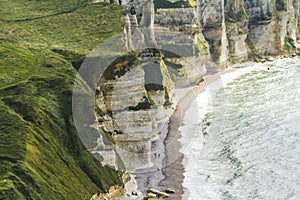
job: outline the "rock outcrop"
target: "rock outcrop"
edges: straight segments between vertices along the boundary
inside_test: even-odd
[[[151,166],[150,154],[151,142],[157,138],[157,124],[166,117],[164,111],[167,106],[171,104],[173,96],[172,90],[173,84],[161,57],[161,52],[154,49],[147,49],[122,57],[111,65],[104,73],[99,82],[99,90],[96,98],[98,119],[104,132],[111,134],[115,143],[114,152],[118,154],[126,168],[132,170]],[[93,151],[101,152],[101,148]],[[115,167],[120,168],[115,162]],[[113,163],[109,162],[110,166]]]
[[[165,51],[164,60],[170,71],[170,73],[176,86],[183,86],[188,85],[200,80],[205,73],[206,75],[206,66],[211,63],[209,61],[210,55],[208,49],[208,45],[203,36],[198,20],[197,9],[195,8],[170,8],[166,9],[157,9],[155,17],[156,40],[160,48]],[[201,65],[197,64],[201,62]]]
[[[228,40],[228,64],[240,62],[245,61],[248,59],[248,50],[246,40],[249,32],[248,31],[248,16],[241,0],[236,0],[232,1],[226,1],[228,2],[224,5],[225,7],[225,15],[226,33]]]
[[[266,55],[273,55],[280,54],[284,50],[289,50],[288,45],[292,43],[296,44],[296,23],[297,19],[295,17],[296,11],[293,6],[293,1],[260,1],[244,1],[246,10],[249,17],[249,32],[248,36],[249,42],[250,47],[254,54],[261,56]]]
[[[110,187],[108,192],[104,194],[105,193],[98,193],[93,195],[90,200],[100,200],[115,199],[122,196],[123,194],[124,196],[124,189],[122,187],[118,186],[112,186]]]
[[[226,66],[226,63],[228,55],[228,42],[226,30],[225,19],[225,9],[224,0],[213,0],[209,1],[199,1],[199,7],[198,12],[200,24],[202,25],[202,31],[205,38],[209,44],[209,49],[212,56],[213,61],[217,63],[220,66]]]
[[[102,158],[102,162],[113,166],[119,169],[123,167],[130,170],[134,170],[152,166],[150,155],[151,143],[158,138],[157,124],[167,119],[165,111],[172,104],[174,96],[174,85],[188,85],[200,80],[206,72],[205,65],[198,65],[198,63],[207,63],[209,59],[208,44],[206,43],[198,25],[198,21],[196,8],[192,8],[187,10],[183,9],[178,12],[177,10],[161,10],[168,16],[170,12],[178,16],[170,21],[165,22],[158,20],[154,20],[156,15],[159,20],[159,14],[154,15],[154,5],[152,1],[134,1],[124,5],[124,12],[121,17],[124,28],[124,42],[127,46],[127,49],[133,52],[123,56],[114,61],[106,70],[100,78],[96,99],[98,120],[100,123],[100,127],[113,142],[113,148],[108,144],[100,143],[103,138],[96,142],[98,145],[93,149],[93,153],[100,154]],[[111,152],[114,156],[106,156]],[[174,23],[179,25],[174,28]],[[174,34],[175,29],[177,33]]]

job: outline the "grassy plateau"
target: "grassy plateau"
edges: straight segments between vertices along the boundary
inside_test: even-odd
[[[0,0],[0,199],[89,199],[93,193],[106,191],[112,185],[121,184],[121,173],[110,168],[101,166],[84,148],[77,134],[72,117],[71,102],[73,83],[76,75],[76,71],[87,54],[98,44],[105,39],[122,31],[119,18],[122,9],[118,6],[99,3],[91,4],[86,0],[13,0]]]

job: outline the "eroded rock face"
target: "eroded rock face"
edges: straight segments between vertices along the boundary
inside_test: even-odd
[[[197,7],[181,8],[171,8],[155,9],[152,0],[123,0],[124,12],[121,18],[124,28],[125,37],[124,42],[129,50],[136,53],[115,62],[100,79],[96,103],[98,111],[98,119],[103,130],[114,138],[115,143],[112,151],[116,153],[115,157],[103,156],[108,158],[110,165],[119,157],[123,160],[123,164],[132,169],[147,167],[151,165],[150,154],[151,142],[157,138],[157,123],[165,119],[165,108],[171,105],[174,98],[174,86],[186,86],[199,81],[206,74],[208,66],[225,67],[232,64],[266,56],[296,52],[297,40],[299,33],[299,16],[300,0],[234,0],[230,1],[220,0],[199,0]]]
[[[98,120],[102,129],[113,137],[115,142],[114,149],[111,153],[116,153],[121,159],[126,168],[132,170],[151,166],[150,153],[151,142],[157,139],[157,123],[166,118],[165,107],[172,103],[173,93],[173,83],[162,60],[160,51],[155,49],[145,49],[145,50],[124,56],[118,59],[109,66],[100,79],[98,87],[98,92],[96,97],[96,101]],[[99,149],[94,149],[94,152],[104,153]],[[112,165],[110,156],[110,161],[105,163]],[[116,162],[115,168],[120,168]],[[103,151],[103,146],[99,146]]]
[[[135,107],[147,96],[146,91],[144,87],[145,82],[144,79],[144,73],[143,69],[140,65],[139,67],[135,67],[120,77],[116,77],[116,79],[110,80],[104,79],[101,84],[100,87],[104,95],[106,108],[107,110],[114,111],[129,109],[129,107]],[[120,67],[125,67],[124,65]]]
[[[276,54],[281,49],[280,46],[279,25],[276,19],[277,15],[276,6],[273,1],[269,0],[265,1],[259,0],[253,1],[244,1],[246,10],[249,17],[249,44],[254,53],[261,55]]]
[[[223,67],[226,66],[227,59],[228,55],[228,42],[225,21],[225,15],[224,0],[199,0],[199,20],[202,27],[202,31],[205,38],[209,45],[210,52],[212,56],[213,61],[217,63],[218,65]]]
[[[249,40],[249,44],[255,54],[257,54],[261,56],[266,55],[273,55],[280,54],[283,50],[287,50],[286,46],[288,42],[287,39],[291,38],[296,45],[296,29],[297,29],[295,25],[297,22],[296,16],[299,11],[295,9],[294,5],[297,4],[297,1],[294,2],[290,0],[280,1],[276,1],[266,0],[268,1],[256,0],[257,1],[244,0],[245,7],[249,18],[249,32],[248,36]]]
[[[197,9],[195,8],[168,8],[166,9],[158,9],[155,16],[156,41],[160,48],[164,50],[164,61],[169,70],[173,80],[177,86],[185,86],[194,83],[202,78],[202,76],[207,73],[206,66],[209,62],[210,55],[208,49],[208,45],[202,34],[200,25],[198,20]]]
[[[300,38],[300,13],[299,15],[300,7],[300,0],[295,0],[293,1],[293,5],[295,12],[295,16],[296,22],[295,20],[296,29],[295,27],[296,33],[296,38]]]
[[[156,43],[154,35],[154,5],[152,0],[134,0],[132,1],[122,1],[122,4],[124,7],[123,19],[122,20],[124,24],[124,29],[126,40],[128,44],[128,50],[138,50],[143,49],[149,47],[155,47]]]
[[[174,94],[174,88],[175,82],[185,85],[193,83],[199,80],[206,72],[205,64],[199,66],[198,63],[206,63],[209,58],[209,54],[207,46],[199,27],[196,8],[177,10],[164,10],[161,12],[172,13],[178,17],[161,24],[154,20],[154,6],[152,1],[145,1],[141,0],[132,2],[124,5],[125,11],[121,18],[123,23],[125,36],[125,41],[128,50],[135,50],[134,54],[126,55],[113,62],[100,79],[98,87],[98,93],[96,99],[98,120],[102,129],[113,137],[115,142],[114,149],[110,151],[117,155],[114,157],[102,156],[105,164],[105,157],[110,160],[106,163],[112,165],[112,159],[116,158],[115,167],[120,168],[117,163],[117,157],[121,158],[122,162],[126,168],[132,170],[151,166],[150,153],[151,142],[158,138],[157,124],[167,119],[165,109],[172,105]],[[154,29],[157,30],[159,25],[163,32],[156,31],[154,36]],[[167,54],[176,52],[177,56],[174,57]],[[180,66],[178,69],[172,65]],[[99,149],[98,152],[104,152]],[[174,24],[178,24],[175,28]],[[173,34],[175,30],[177,33]],[[104,145],[97,145],[101,147]]]
[[[229,50],[228,61],[229,64],[234,63],[245,61],[248,59],[248,50],[246,40],[249,32],[248,31],[248,17],[245,9],[243,3],[239,0],[235,0],[233,1],[227,1],[225,5],[225,15],[226,31],[228,39],[228,46]]]
[[[297,34],[299,34],[299,1],[285,0],[280,1],[268,0],[238,0],[228,1],[218,0],[216,1],[199,1],[199,20],[202,26],[202,32],[209,44],[210,50],[213,60],[222,66],[248,60],[254,57],[261,57],[291,52],[295,52],[297,44]]]
[[[157,11],[155,15],[155,25],[162,27],[168,28],[173,31],[178,31],[182,33],[187,35],[191,35],[195,32],[198,31],[197,23],[196,18],[197,20],[197,13],[195,12],[195,8],[171,8],[167,9],[157,9]]]

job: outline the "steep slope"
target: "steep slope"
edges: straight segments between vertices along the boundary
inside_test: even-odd
[[[0,199],[88,199],[93,194],[100,191],[106,191],[112,185],[122,185],[120,173],[110,168],[101,166],[85,149],[79,139],[72,119],[71,100],[74,79],[76,75],[76,70],[88,52],[104,39],[121,31],[119,19],[121,8],[113,5],[97,4],[88,5],[88,1],[77,1],[73,0],[61,1],[34,1],[20,0],[14,1],[0,0],[0,28],[0,122]]]

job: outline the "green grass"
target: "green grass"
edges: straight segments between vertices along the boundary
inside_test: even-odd
[[[297,23],[297,19],[294,17],[290,17],[288,21],[288,22],[293,24],[294,25],[298,24]]]
[[[4,22],[0,23],[0,39],[4,39],[17,42],[27,47],[43,49],[58,49],[69,50],[70,52],[86,54],[106,38],[107,38],[113,35],[117,32],[121,32],[121,28],[119,18],[120,8],[115,5],[110,6],[103,4],[93,4],[82,8],[80,8],[74,12],[33,20],[15,23]],[[4,16],[1,13],[0,16]]]
[[[110,185],[121,184],[120,173],[110,168],[101,166],[84,148],[77,134],[72,117],[71,104],[71,97],[76,70],[84,58],[98,43],[111,36],[122,31],[119,22],[120,7],[114,5],[98,4],[87,5],[87,1],[81,1],[77,9],[77,1],[37,0],[18,0],[14,1],[0,0],[0,130],[0,199],[89,199],[93,193],[107,190]]]
[[[122,56],[121,56],[111,63],[111,65],[109,65],[103,74],[103,76],[105,79],[106,80],[114,80],[118,77],[120,77],[124,75],[127,72],[139,64],[139,62],[137,58],[137,54],[134,52],[129,52]]]
[[[200,52],[201,55],[207,55],[209,52],[209,47],[207,43],[200,38],[198,36],[197,40],[198,48]]]
[[[177,1],[174,3],[170,2],[167,0],[154,0],[154,3],[155,9],[164,8],[181,8],[196,7],[197,4],[196,4],[195,0],[183,0]]]
[[[234,5],[232,1],[225,1],[225,5],[227,5],[230,9],[229,11],[225,12],[225,18],[226,22],[232,23],[241,22],[243,23],[248,20],[248,16],[243,3],[241,0],[239,0],[238,4],[239,6],[238,10],[234,9]]]
[[[55,14],[70,12],[74,10],[79,6],[85,5],[89,3],[89,0],[66,0],[62,1],[44,0],[13,0],[15,1],[7,0],[1,0],[0,12],[2,15],[0,19],[5,20],[11,21],[22,20],[27,20],[29,19],[43,17]]]
[[[295,50],[296,48],[295,42],[294,41],[291,37],[290,35],[286,35],[284,41],[284,49],[289,51],[291,50]]]

